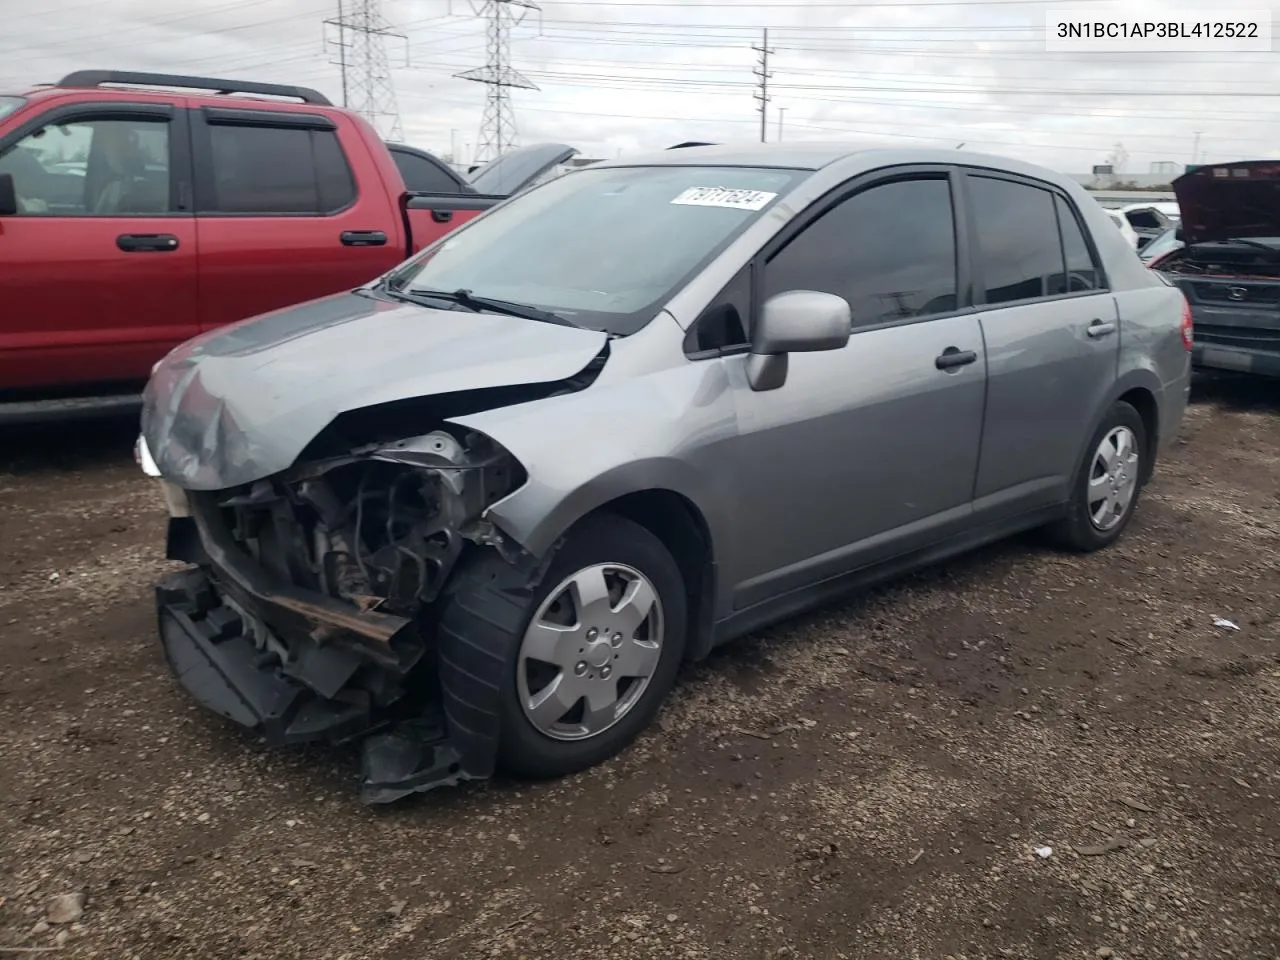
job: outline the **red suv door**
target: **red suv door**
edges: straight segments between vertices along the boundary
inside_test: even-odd
[[[122,100],[52,101],[47,109],[28,118],[16,117],[17,125],[0,138],[0,171],[13,174],[20,212],[0,218],[0,390],[95,385],[144,380],[153,364],[175,345],[198,332],[196,231],[192,210],[189,142],[185,112],[162,97]]]
[[[267,106],[200,106],[191,110],[200,248],[201,325],[207,329],[366,284],[403,259],[399,212],[389,191],[375,175],[365,147],[347,118],[304,108],[285,110],[273,104]]]

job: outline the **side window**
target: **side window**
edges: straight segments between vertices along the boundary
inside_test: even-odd
[[[764,299],[789,290],[815,290],[843,296],[850,304],[855,328],[909,318],[917,318],[958,309],[954,218],[948,179],[941,178],[892,181],[873,186],[841,202],[804,229],[766,264],[762,286]]]
[[[700,353],[718,352],[745,346],[748,342],[746,327],[751,290],[751,268],[749,264],[741,270],[726,286],[711,305],[698,318],[686,340],[686,353]]]
[[[213,196],[202,198],[202,213],[325,215],[334,213],[349,205],[355,198],[355,185],[335,131],[280,127],[209,124]]]
[[[86,119],[51,125],[34,131],[0,155],[0,172],[13,174],[20,215],[67,216],[148,216],[165,214],[171,210],[169,125],[166,121]]]
[[[1054,200],[1065,259],[1066,278],[1053,293],[1074,293],[1100,289],[1102,285],[1101,276],[1081,228],[1079,220],[1071,206],[1061,197],[1055,195]]]
[[[398,150],[392,150],[391,153],[408,190],[414,192],[455,194],[459,192],[456,182],[434,164],[425,158]]]
[[[1052,192],[1029,185],[981,176],[971,176],[967,179],[978,243],[980,274],[985,284],[987,304],[996,304],[1047,297],[1062,291],[1063,257]]]

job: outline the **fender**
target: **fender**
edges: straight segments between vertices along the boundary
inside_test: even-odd
[[[1125,394],[1134,389],[1143,389],[1151,394],[1157,408],[1156,425],[1156,435],[1148,438],[1149,449],[1154,450],[1158,448],[1164,396],[1164,386],[1152,367],[1142,366],[1131,369],[1120,376],[1106,394],[1103,402],[1092,414],[1091,427],[1077,452],[1077,456],[1075,462],[1078,466],[1089,452],[1087,448],[1097,427],[1107,410]],[[1148,479],[1154,466],[1153,458],[1149,457],[1146,468]]]
[[[489,507],[485,515],[531,555],[541,558],[576,521],[618,497],[650,490],[668,490],[689,499],[703,515],[719,556],[733,548],[728,499],[713,485],[718,469],[723,469],[722,447],[738,435],[737,417],[723,364],[715,360],[671,367],[626,380],[594,384],[583,391],[455,418],[450,422],[483,433],[508,451],[523,467],[529,477],[523,485]]]

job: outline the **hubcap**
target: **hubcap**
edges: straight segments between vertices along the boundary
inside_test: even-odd
[[[1133,501],[1137,489],[1140,461],[1136,438],[1132,430],[1124,426],[1116,426],[1105,435],[1093,456],[1088,487],[1088,510],[1093,527],[1103,532],[1113,529],[1126,515]]]
[[[533,616],[523,638],[517,662],[517,688],[524,714],[538,731],[556,740],[583,740],[613,727],[640,700],[658,664],[663,636],[663,610],[653,584],[641,572],[623,564],[599,564],[582,569],[560,582],[548,595]]]

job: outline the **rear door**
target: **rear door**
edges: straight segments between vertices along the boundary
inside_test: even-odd
[[[1083,448],[1096,426],[1093,419],[1116,381],[1121,336],[1115,299],[1108,291],[1099,261],[1072,201],[1045,183],[988,171],[970,170],[965,178],[975,289],[988,358],[987,402],[975,498],[977,511],[999,517],[1063,502]]]
[[[157,96],[146,101],[58,104],[11,131],[0,142],[0,172],[13,173],[21,212],[0,219],[0,389],[102,385],[145,379],[152,365],[172,347],[196,333],[197,258],[185,113],[173,102]]]
[[[360,135],[347,119],[304,110],[280,111],[253,108],[204,106],[191,111],[199,241],[200,325],[207,329],[358,286],[373,280],[404,257],[399,242],[400,211],[376,173]]]

